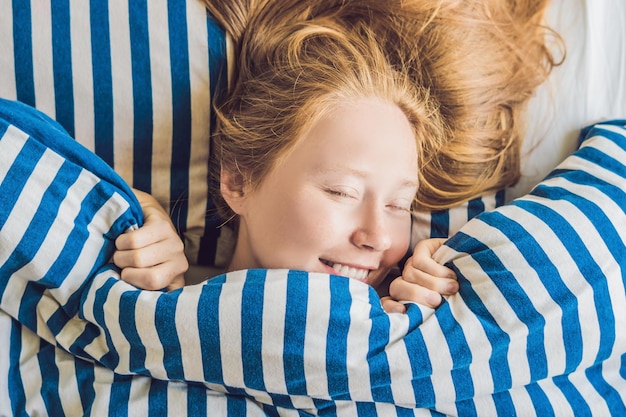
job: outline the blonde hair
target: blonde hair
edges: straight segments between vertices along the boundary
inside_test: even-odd
[[[214,139],[220,160],[227,169],[238,167],[252,181],[260,181],[275,159],[340,96],[380,96],[398,104],[415,127],[419,156],[420,183],[415,206],[419,209],[439,209],[451,207],[486,192],[514,184],[520,176],[520,149],[524,134],[524,111],[529,99],[559,61],[550,51],[549,41],[559,37],[542,25],[547,0],[250,0],[229,1],[206,0],[208,9],[224,26],[239,53],[233,84],[224,102],[217,110],[220,125]],[[395,97],[387,95],[392,91],[403,92]],[[414,86],[407,85],[406,76]]]
[[[371,27],[365,22],[354,20],[350,26],[342,22],[343,13],[354,10],[341,7],[328,9],[311,14],[309,9],[294,13],[295,5],[285,20],[277,18],[285,15],[286,2],[278,6],[260,10],[249,23],[238,43],[241,49],[236,76],[231,89],[216,109],[218,124],[213,139],[215,154],[224,169],[242,176],[242,180],[253,190],[260,184],[271,169],[315,123],[340,104],[363,98],[377,98],[396,105],[407,117],[415,134],[419,162],[427,154],[435,154],[443,134],[443,123],[427,89],[420,88],[407,77],[407,68],[398,69],[391,65]],[[217,192],[217,201],[227,217],[233,214]]]

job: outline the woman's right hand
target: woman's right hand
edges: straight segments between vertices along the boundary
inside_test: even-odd
[[[141,289],[154,290],[166,289],[173,290],[185,285],[184,275],[189,266],[188,262],[184,253],[184,245],[175,228],[168,214],[153,196],[147,193],[133,189],[141,205],[144,216],[144,223],[141,228],[120,235],[115,241],[116,247],[113,257],[113,263],[121,269],[121,279]]]

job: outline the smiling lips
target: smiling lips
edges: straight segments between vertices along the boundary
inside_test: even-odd
[[[336,271],[338,275],[341,275],[349,278],[356,279],[363,282],[366,282],[370,269],[364,269],[348,266],[338,263],[322,260],[322,262],[329,266]]]

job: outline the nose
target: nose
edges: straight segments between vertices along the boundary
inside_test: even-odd
[[[352,235],[352,243],[359,248],[377,251],[384,251],[390,248],[392,242],[392,238],[390,228],[386,223],[384,219],[384,213],[380,210],[374,208],[366,209],[362,215],[359,222]]]

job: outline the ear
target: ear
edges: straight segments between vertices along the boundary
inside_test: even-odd
[[[239,215],[242,212],[245,193],[244,179],[242,174],[238,171],[232,171],[226,168],[222,165],[220,172],[220,191],[222,196],[233,212]]]

